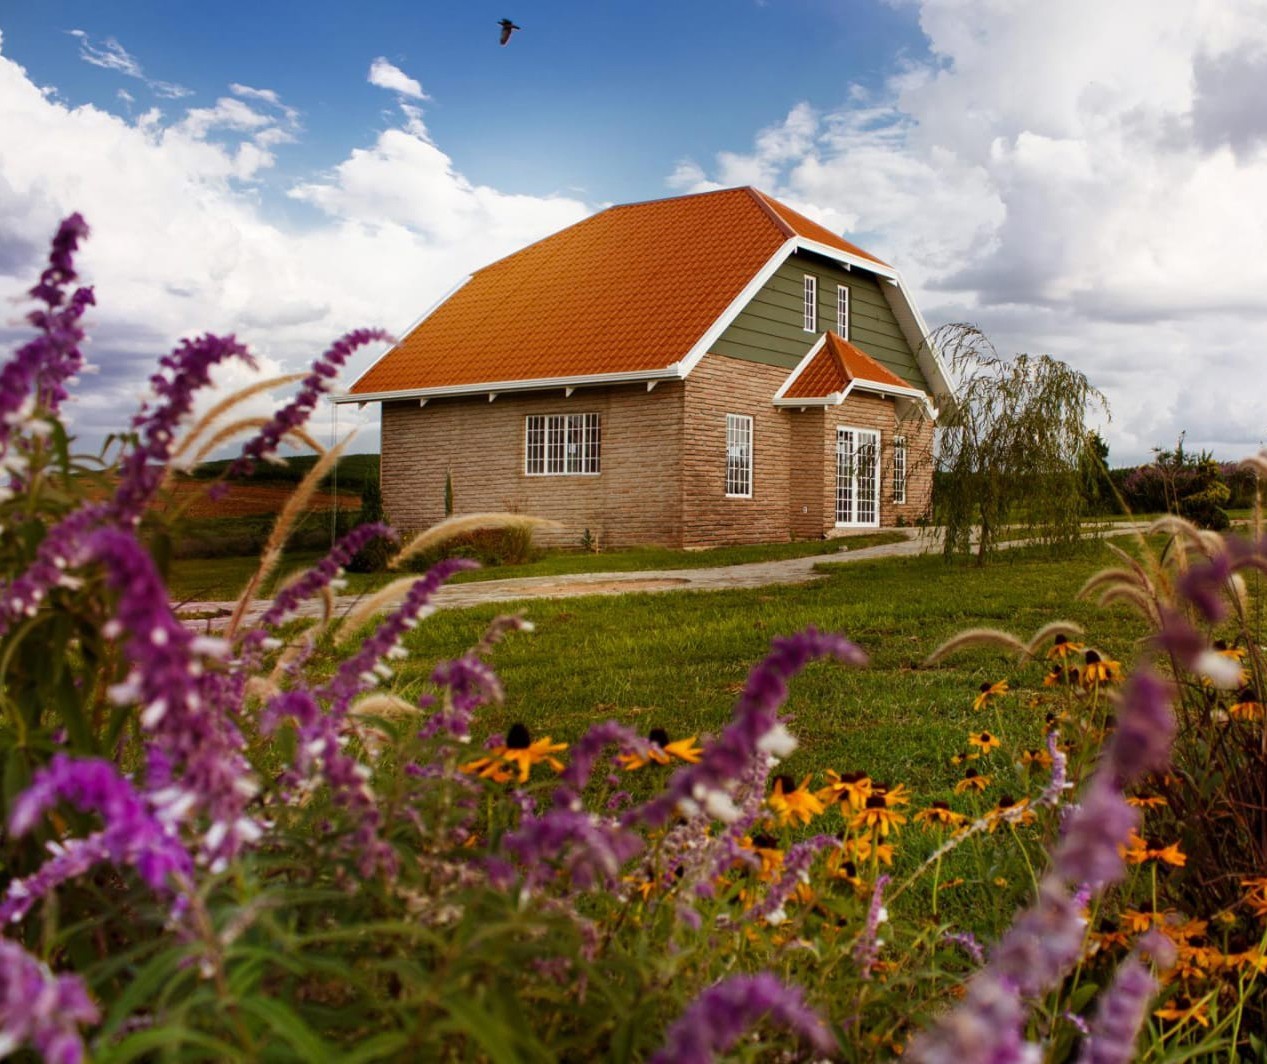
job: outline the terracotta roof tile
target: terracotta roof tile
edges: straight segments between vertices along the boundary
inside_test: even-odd
[[[754,189],[753,193],[768,205],[774,212],[792,231],[798,235],[877,263],[883,266],[890,265],[782,203]]]
[[[866,255],[752,188],[740,188],[609,208],[479,270],[371,368],[350,389],[358,394],[652,370],[668,367],[685,356],[788,237],[787,224],[809,238]]]
[[[845,389],[852,380],[861,380],[908,390],[910,386],[852,343],[829,331],[821,348],[784,394],[785,399],[822,398]]]

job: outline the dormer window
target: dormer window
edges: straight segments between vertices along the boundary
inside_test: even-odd
[[[816,278],[812,275],[804,275],[803,304],[803,330],[813,333],[817,331],[817,311]]]

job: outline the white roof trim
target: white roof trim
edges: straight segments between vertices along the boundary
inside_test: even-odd
[[[736,296],[726,308],[680,361],[683,377],[688,375],[709,351],[711,347],[796,248],[798,237],[789,237]]]
[[[472,383],[460,385],[364,393],[345,393],[330,395],[330,401],[337,404],[377,402],[406,399],[420,399],[519,392],[627,383],[655,382],[683,378],[685,374],[678,362],[663,369],[523,380]]]
[[[826,342],[826,332],[824,332],[803,357],[773,396],[776,405],[780,405],[786,392],[810,363]],[[793,404],[799,404],[803,400],[795,400]]]

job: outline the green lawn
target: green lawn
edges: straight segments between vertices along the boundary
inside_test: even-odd
[[[904,532],[883,531],[827,541],[803,541],[689,551],[650,547],[600,553],[550,552],[537,560],[523,564],[490,567],[459,575],[457,581],[482,580],[599,572],[621,572],[710,567],[811,556],[828,555],[904,540]],[[251,575],[258,560],[252,556],[202,559],[176,559],[169,574],[169,590],[174,602],[234,599]],[[350,575],[348,593],[359,593],[382,585],[401,573]],[[322,556],[317,552],[307,551],[288,554],[281,568],[283,574],[310,567]]]
[[[1038,746],[1045,709],[1028,705],[1046,670],[1036,662],[1022,668],[998,652],[977,649],[931,669],[919,664],[942,640],[968,626],[996,626],[1024,636],[1055,619],[1074,620],[1087,628],[1091,643],[1127,661],[1143,628],[1124,607],[1104,610],[1074,598],[1085,578],[1112,561],[1107,549],[1096,543],[1075,560],[1051,562],[1024,550],[984,569],[946,564],[936,557],[886,559],[834,567],[820,583],[751,591],[666,593],[524,601],[517,606],[537,627],[532,634],[517,634],[496,649],[492,660],[507,689],[506,703],[486,712],[476,730],[476,740],[522,719],[536,733],[573,741],[589,724],[612,716],[645,732],[658,724],[675,737],[718,730],[726,721],[749,668],[764,655],[773,637],[813,626],[843,633],[871,654],[872,667],[860,671],[828,663],[817,664],[795,682],[788,706],[802,744],[786,766],[795,778],[809,771],[865,769],[877,778],[906,783],[927,797],[940,797],[962,773],[947,759],[965,746],[968,733],[986,727],[1026,746]],[[474,643],[486,624],[507,606],[438,613],[421,625],[411,641],[416,654],[399,671],[405,697],[419,696],[432,663]],[[1006,678],[1029,692],[1005,699],[1000,714],[970,708],[980,684]]]

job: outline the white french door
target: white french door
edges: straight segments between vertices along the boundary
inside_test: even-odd
[[[838,427],[836,442],[836,511],[835,520],[837,526],[862,526],[879,527],[879,433],[875,431]]]

